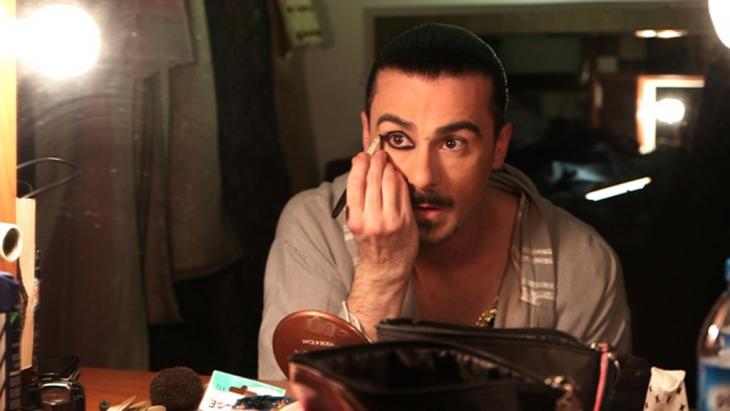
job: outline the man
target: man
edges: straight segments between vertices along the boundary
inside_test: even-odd
[[[370,156],[363,152],[353,158],[350,174],[295,196],[283,211],[268,261],[265,279],[265,304],[259,342],[259,378],[282,378],[271,352],[271,335],[280,318],[299,309],[317,309],[338,313],[373,339],[379,319],[402,316],[480,326],[558,328],[586,342],[607,341],[623,351],[630,349],[629,315],[619,263],[610,247],[592,229],[540,197],[532,183],[521,172],[504,164],[512,128],[504,119],[507,102],[506,74],[492,49],[474,34],[453,26],[429,24],[409,30],[391,41],[374,65],[368,81],[365,110],[361,115],[363,148],[368,147],[377,135],[383,148]],[[348,209],[335,220],[328,216],[346,184]]]

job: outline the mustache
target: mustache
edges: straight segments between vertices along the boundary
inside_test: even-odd
[[[409,188],[411,197],[411,202],[413,206],[417,206],[421,204],[427,204],[438,207],[452,207],[454,204],[454,200],[450,197],[431,190],[427,191],[419,191],[409,184]]]

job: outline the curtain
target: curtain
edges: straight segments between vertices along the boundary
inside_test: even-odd
[[[59,156],[79,164],[83,174],[72,183],[38,197],[38,243],[41,250],[41,352],[45,354],[75,354],[86,365],[126,368],[148,368],[148,324],[182,320],[174,288],[176,282],[209,276],[241,258],[241,247],[224,214],[219,156],[216,94],[203,0],[111,1],[81,3],[97,20],[102,30],[103,52],[95,69],[79,78],[53,82],[25,73],[21,86],[20,134],[33,139],[35,157]],[[36,172],[37,187],[58,179],[65,170],[40,166]]]

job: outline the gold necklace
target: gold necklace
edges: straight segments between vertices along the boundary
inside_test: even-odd
[[[497,313],[498,295],[486,310],[480,314],[475,324],[477,327],[484,328],[493,328]]]

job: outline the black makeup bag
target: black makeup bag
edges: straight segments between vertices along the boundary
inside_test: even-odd
[[[420,340],[382,342],[294,354],[289,361],[290,388],[306,410],[350,410],[498,410],[503,411],[544,410],[578,411],[580,407],[572,386],[559,376],[545,378],[494,355],[456,344],[437,341]]]
[[[570,335],[557,330],[533,328],[483,328],[408,319],[388,319],[380,322],[377,326],[379,341],[432,340],[451,342],[470,347],[480,352],[492,354],[504,359],[543,378],[559,375],[566,377],[574,386],[584,410],[642,410],[650,376],[650,364],[645,360],[637,357],[614,353],[607,344],[595,344],[588,346]]]

